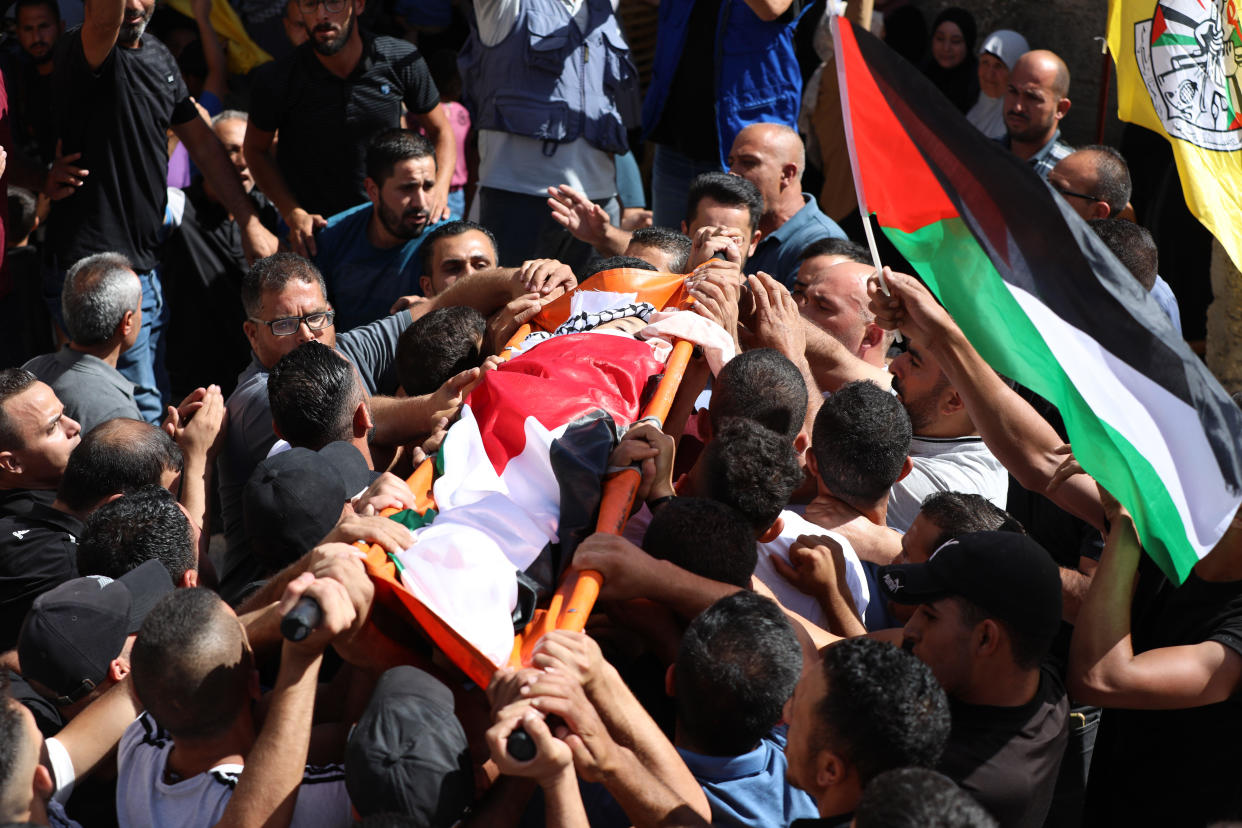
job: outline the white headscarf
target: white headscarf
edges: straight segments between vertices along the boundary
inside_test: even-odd
[[[1007,133],[1003,117],[1003,98],[992,98],[981,91],[978,99],[966,116],[969,121],[985,134],[993,138],[1001,138]],[[982,43],[979,54],[990,54],[1001,60],[1011,70],[1020,56],[1029,50],[1027,40],[1020,34],[1011,30],[999,30],[989,35]]]
[[[992,33],[983,41],[978,54],[991,54],[1003,61],[1011,71],[1019,56],[1030,50],[1028,42],[1022,35],[1014,31],[1002,29]]]

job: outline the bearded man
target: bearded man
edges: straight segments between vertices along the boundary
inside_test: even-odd
[[[244,149],[257,185],[276,206],[290,231],[289,242],[294,252],[311,258],[318,252],[315,231],[324,227],[330,217],[366,200],[367,148],[376,133],[402,125],[402,103],[407,111],[406,126],[426,132],[439,163],[427,208],[431,223],[448,217],[447,196],[456,161],[456,143],[427,67],[417,48],[403,40],[361,32],[356,24],[366,0],[297,0],[309,40],[282,58],[257,70]],[[280,130],[280,154],[275,154],[275,135]]]
[[[364,184],[369,201],[332,216],[315,238],[317,250],[314,260],[326,280],[329,299],[336,311],[336,329],[343,331],[371,322],[393,310],[410,305],[414,297],[423,295],[419,277],[424,276],[420,248],[431,220],[438,167],[434,149],[427,138],[408,130],[394,129],[378,133],[366,147]]]

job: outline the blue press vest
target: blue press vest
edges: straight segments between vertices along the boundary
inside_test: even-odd
[[[715,37],[716,126],[723,168],[727,169],[727,155],[738,132],[751,123],[781,123],[796,129],[802,93],[802,79],[793,40],[798,14],[790,21],[763,22],[743,0],[722,0]],[[660,121],[682,54],[694,0],[662,0],[659,7],[659,29],[651,81],[643,108],[642,117],[645,139]],[[708,33],[695,32],[694,36],[704,36]]]
[[[521,0],[521,9],[513,29],[497,46],[484,46],[474,25],[458,60],[463,84],[463,100],[477,129],[495,130],[545,140],[545,155],[554,154],[556,145],[584,137],[590,144],[603,151],[621,154],[628,150],[627,127],[637,124],[638,102],[637,73],[609,0],[584,0],[590,8],[586,35],[579,29],[563,0]]]

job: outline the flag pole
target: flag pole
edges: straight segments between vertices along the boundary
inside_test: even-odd
[[[884,274],[867,206],[860,173],[850,112],[849,90],[846,78],[844,62],[841,57],[844,53],[841,47],[840,17],[834,14],[830,20],[830,28],[833,40],[834,58],[840,95],[844,131],[859,210],[876,274],[879,288],[886,297],[891,296]],[[901,334],[899,329],[896,333],[896,341],[901,342]]]

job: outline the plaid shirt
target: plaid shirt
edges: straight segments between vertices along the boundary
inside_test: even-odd
[[[1072,147],[1060,141],[1061,131],[1058,129],[1047,143],[1041,149],[1028,159],[1028,163],[1042,179],[1047,180],[1048,175],[1058,162],[1074,151]],[[1005,135],[1004,137],[997,139],[1006,149],[1011,149],[1009,136]]]

